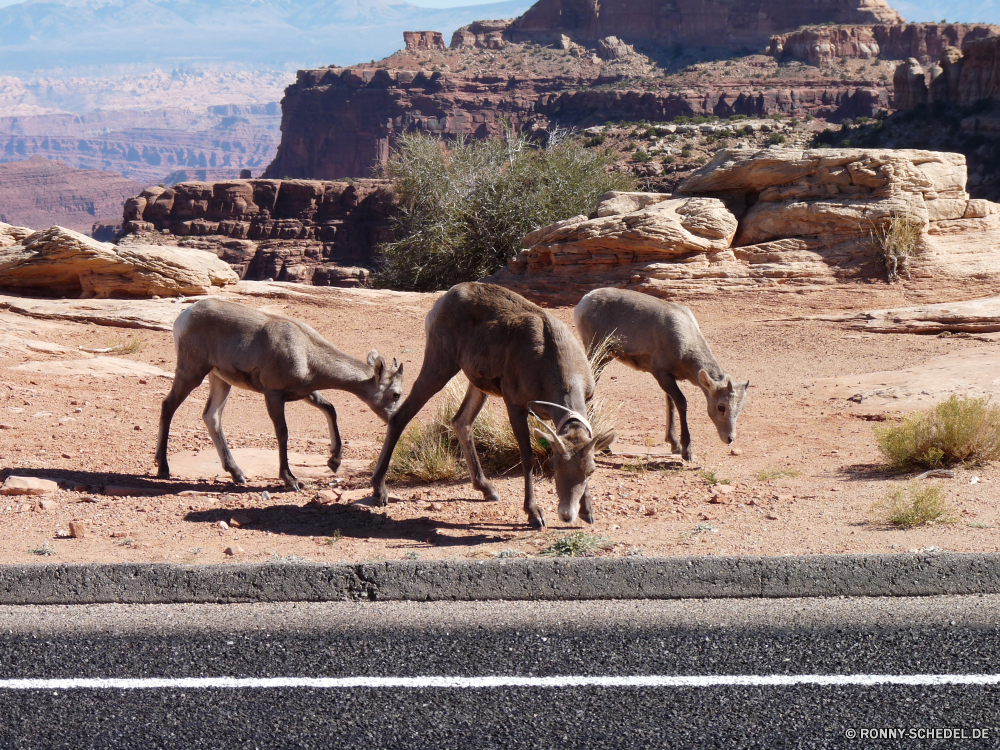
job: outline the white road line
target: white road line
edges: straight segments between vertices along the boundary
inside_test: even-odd
[[[211,689],[468,689],[601,687],[610,688],[697,688],[735,686],[740,687],[847,686],[874,687],[884,685],[930,686],[953,685],[987,686],[1000,684],[1000,674],[925,674],[903,675],[851,674],[847,675],[709,675],[677,676],[665,675],[516,677],[511,676],[456,677],[452,676],[392,677],[345,677],[341,678],[307,677],[240,678],[232,677],[166,678],[106,678],[8,679],[0,680],[0,690],[74,690]]]

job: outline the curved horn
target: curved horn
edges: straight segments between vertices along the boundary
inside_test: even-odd
[[[546,422],[539,420],[539,423],[543,429],[551,435],[553,441],[553,445],[558,449],[561,455],[566,456],[568,453],[565,444],[560,437]]]
[[[592,439],[593,437],[593,429],[588,419],[583,415],[576,411],[561,405],[544,401],[533,401],[528,404],[528,408],[532,410],[534,403],[543,406],[556,426],[556,431],[560,432],[567,422],[574,419],[581,422],[587,430]]]

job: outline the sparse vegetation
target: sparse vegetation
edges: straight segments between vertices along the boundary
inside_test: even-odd
[[[912,482],[905,488],[897,486],[889,490],[884,498],[873,506],[872,513],[875,521],[903,528],[911,528],[927,524],[952,522],[949,516],[950,509],[945,501],[943,486],[935,484],[922,485],[916,482]]]
[[[450,144],[424,134],[404,134],[384,169],[385,176],[392,180],[399,207],[394,218],[394,240],[381,246],[380,267],[373,278],[378,287],[422,291],[445,290],[458,282],[481,279],[505,266],[520,248],[521,237],[541,226],[592,210],[599,195],[610,190],[634,190],[635,182],[630,176],[609,171],[615,157],[604,149],[590,148],[556,130],[543,147],[508,129],[502,137],[488,140],[460,139]]]
[[[909,261],[916,253],[917,245],[922,229],[921,222],[907,213],[893,212],[886,221],[873,225],[869,231],[869,242],[874,251],[876,266],[885,269],[889,284],[899,279],[902,273],[909,279]]]
[[[954,395],[931,410],[910,415],[895,425],[874,428],[876,440],[880,451],[895,469],[904,469],[916,466],[930,468],[959,464],[978,464],[1000,458],[1000,407],[991,405],[989,397],[975,398]]]
[[[31,548],[28,550],[30,554],[41,556],[50,556],[56,554],[55,550],[50,546],[48,542],[45,542],[41,547]]]
[[[767,141],[769,145],[777,145],[784,144],[787,140],[786,135],[779,133],[773,133],[768,137]]]
[[[602,537],[582,531],[578,531],[557,540],[549,547],[544,550],[539,554],[548,556],[586,557],[593,556],[599,552],[609,548],[613,545]]]
[[[792,469],[776,469],[774,470],[762,470],[757,472],[756,476],[759,481],[771,481],[780,478],[793,478],[802,476],[802,472]]]
[[[703,470],[698,473],[710,487],[719,484],[723,484],[727,485],[731,483],[729,479],[721,479],[717,477],[716,472],[708,470]]]

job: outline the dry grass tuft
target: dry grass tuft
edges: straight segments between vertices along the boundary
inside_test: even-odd
[[[872,513],[875,521],[903,528],[911,528],[927,524],[952,522],[950,516],[951,510],[944,499],[943,485],[921,485],[912,481],[906,488],[898,487],[889,490],[884,499],[873,506]]]
[[[873,226],[869,231],[869,241],[875,252],[875,261],[877,266],[885,269],[889,283],[896,281],[904,274],[910,279],[909,266],[910,259],[916,254],[917,245],[922,229],[922,223],[907,212],[902,213],[892,212],[885,222]]]
[[[901,423],[885,427],[875,427],[874,432],[879,449],[895,468],[903,469],[915,466],[934,468],[945,465],[966,464],[978,464],[1000,458],[1000,407],[989,405],[989,397],[975,398],[954,395],[929,411],[917,413],[904,418]]]
[[[582,531],[578,531],[556,540],[551,546],[542,551],[540,555],[547,556],[590,557],[611,547],[612,543],[602,537]]]

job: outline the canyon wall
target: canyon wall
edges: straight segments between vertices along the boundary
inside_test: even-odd
[[[691,2],[672,0],[541,0],[511,25],[506,36],[517,41],[557,42],[562,34],[576,41],[595,41],[613,35],[629,42],[643,42],[659,45],[705,46],[710,48],[747,49],[752,52],[761,51],[772,35],[813,24],[899,24],[903,18],[883,0],[715,0]]]
[[[982,102],[1000,103],[1000,37],[994,36],[967,42],[961,50],[955,47],[946,48],[937,61],[925,69],[915,57],[897,66],[894,76],[894,97],[900,110],[912,110],[928,104],[948,104],[963,107],[980,106],[986,112]],[[985,117],[973,116],[962,122],[962,130],[984,130],[992,134],[1000,133],[1000,122],[994,113],[986,113]]]
[[[125,200],[143,188],[140,184],[109,172],[73,169],[60,162],[50,161],[37,155],[24,161],[0,164],[0,222],[19,226],[46,227],[58,225],[88,234],[96,222],[119,222]]]
[[[888,89],[859,81],[798,80],[792,83],[770,84],[765,81],[716,81],[702,88],[651,91],[631,89],[620,76],[593,77],[470,76],[454,73],[363,68],[300,70],[296,83],[289,87],[282,102],[282,140],[275,158],[263,176],[326,179],[369,176],[387,158],[391,144],[401,133],[417,131],[447,136],[465,135],[480,138],[496,135],[507,120],[516,130],[546,128],[553,122],[584,127],[612,120],[669,121],[679,116],[714,115],[722,117],[738,114],[758,117],[778,113],[815,116],[833,120],[869,116],[889,107]]]
[[[173,243],[212,251],[231,265],[241,278],[291,281],[321,285],[356,285],[366,279],[375,248],[392,236],[389,220],[394,201],[388,183],[375,180],[338,182],[259,179],[211,183],[197,182],[181,183],[169,188],[148,188],[125,204],[123,230],[127,235],[122,242]]]

